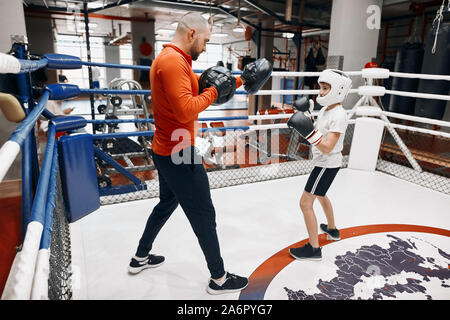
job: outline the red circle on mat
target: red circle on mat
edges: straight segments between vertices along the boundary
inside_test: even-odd
[[[295,247],[302,246],[308,242],[308,238],[285,248],[273,255],[265,261],[253,272],[249,278],[249,285],[240,293],[239,300],[263,300],[266,291],[272,280],[287,266],[296,260],[289,255],[289,249]],[[377,225],[371,225],[352,227],[340,230],[341,241],[350,238],[370,234],[392,232],[411,232],[428,233],[450,237],[450,230],[424,226],[399,224],[381,224]],[[326,239],[326,235],[322,233],[319,237],[319,244],[321,247],[334,242]]]

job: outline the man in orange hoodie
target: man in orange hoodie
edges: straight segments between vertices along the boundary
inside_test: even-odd
[[[207,87],[199,95],[199,76],[192,71],[192,60],[196,60],[200,54],[206,50],[206,44],[209,40],[211,25],[198,13],[188,13],[179,22],[172,42],[163,46],[163,49],[153,62],[150,73],[151,93],[155,124],[155,134],[152,144],[153,160],[158,171],[159,181],[160,200],[150,215],[136,252],[130,263],[129,272],[135,274],[146,268],[156,267],[164,263],[164,257],[150,254],[153,242],[162,227],[179,204],[185,213],[198,240],[206,260],[211,276],[207,288],[207,293],[214,294],[237,292],[248,286],[248,279],[225,271],[216,231],[215,211],[211,198],[208,178],[200,157],[195,151],[196,123],[200,112],[204,110],[220,96],[221,84]],[[236,77],[236,88],[243,84],[241,77]],[[189,160],[179,162],[179,159]]]

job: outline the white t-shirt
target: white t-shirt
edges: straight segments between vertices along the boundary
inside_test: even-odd
[[[328,154],[324,154],[315,146],[312,147],[313,161],[314,166],[328,168],[334,168],[341,167],[342,163],[342,152],[345,133],[348,123],[348,118],[345,110],[341,104],[327,111],[327,107],[323,107],[319,112],[317,119],[316,127],[323,135],[323,140],[325,140],[329,132],[337,132],[341,133],[337,142],[332,151]]]

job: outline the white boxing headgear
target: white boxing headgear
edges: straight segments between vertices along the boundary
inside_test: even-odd
[[[352,80],[343,72],[339,70],[333,69],[327,69],[322,71],[318,79],[318,83],[328,83],[331,87],[330,91],[324,96],[319,96],[315,99],[320,105],[324,106],[328,106],[336,103],[340,103],[344,100],[348,93],[350,89],[352,84]]]

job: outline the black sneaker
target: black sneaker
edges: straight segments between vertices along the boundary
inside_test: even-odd
[[[322,259],[321,248],[314,248],[309,244],[311,243],[307,243],[306,245],[301,247],[295,248],[290,248],[289,251],[291,256],[298,260],[320,260]]]
[[[210,279],[209,283],[206,290],[209,294],[215,295],[219,294],[228,293],[238,292],[245,288],[248,284],[248,279],[244,277],[239,276],[226,272],[226,280],[221,286],[216,283],[213,279]]]
[[[155,268],[163,264],[163,263],[165,259],[163,256],[159,256],[151,254],[150,254],[145,257],[140,257],[134,256],[131,260],[128,270],[130,274],[136,274],[147,268]]]
[[[327,240],[334,240],[336,241],[341,239],[340,236],[339,230],[337,228],[335,229],[329,229],[327,225],[328,224],[320,224],[320,229],[327,234]]]

